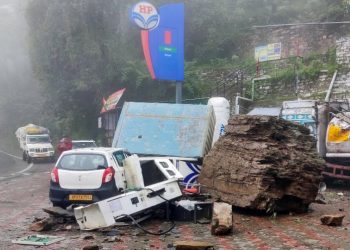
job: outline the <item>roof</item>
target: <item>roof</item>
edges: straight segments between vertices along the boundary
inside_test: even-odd
[[[79,142],[96,142],[93,140],[72,140],[72,142],[78,143]]]
[[[259,115],[274,116],[278,117],[279,116],[281,111],[281,107],[256,107],[247,114],[250,115]]]
[[[126,150],[122,148],[103,147],[95,147],[93,148],[79,148],[66,151],[65,151],[61,154],[63,155],[75,153],[98,153],[103,154],[107,152],[110,152],[118,150]]]

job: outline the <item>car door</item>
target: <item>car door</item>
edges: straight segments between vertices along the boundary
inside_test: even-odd
[[[117,150],[112,153],[112,157],[114,162],[115,168],[114,166],[115,172],[115,178],[116,184],[119,189],[121,189],[125,190],[126,186],[125,174],[124,165],[124,160],[127,156],[124,152],[123,150]]]

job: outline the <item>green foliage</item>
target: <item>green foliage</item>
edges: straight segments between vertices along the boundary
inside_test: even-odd
[[[68,133],[91,137],[96,134],[96,119],[99,113],[102,97],[106,97],[117,89],[126,87],[124,100],[133,101],[174,101],[175,84],[151,80],[144,62],[140,44],[139,29],[129,21],[128,11],[136,1],[120,0],[31,0],[27,10],[27,18],[30,29],[31,58],[36,76],[44,86],[47,111],[54,131],[58,134]],[[255,72],[254,60],[244,54],[252,48],[247,48],[252,26],[259,25],[317,20],[322,12],[326,20],[338,20],[345,17],[345,10],[330,0],[223,0],[218,1],[206,0],[186,0],[186,40],[185,44],[186,68],[184,91],[184,98],[189,99],[207,96],[213,83],[204,74],[206,70],[241,68],[248,74]],[[302,77],[314,79],[322,66],[317,61],[298,68]],[[276,80],[289,82],[293,81],[294,69],[287,69],[275,75]],[[154,0],[153,3],[158,6],[168,2],[167,0]],[[335,64],[327,64],[330,70],[336,68]]]

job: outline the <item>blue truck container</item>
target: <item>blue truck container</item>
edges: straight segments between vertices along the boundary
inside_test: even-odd
[[[215,116],[212,106],[206,105],[180,104],[152,103],[132,102],[125,102],[118,122],[113,141],[112,146],[117,147],[126,148],[132,153],[143,155],[154,155],[174,157],[201,158],[210,151],[215,125]]]

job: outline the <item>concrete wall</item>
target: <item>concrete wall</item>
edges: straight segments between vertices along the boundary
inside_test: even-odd
[[[303,26],[290,26],[276,27],[256,28],[252,40],[252,49],[257,46],[280,42],[282,43],[282,58],[288,58],[298,56],[306,58],[312,54],[325,54],[330,48],[336,48],[336,59],[338,64],[342,65],[342,69],[339,72],[334,88],[334,92],[339,93],[344,97],[344,93],[350,92],[350,25],[305,25]],[[276,97],[283,99],[295,98],[297,97],[306,99],[309,98],[317,98],[321,99],[325,96],[333,75],[325,70],[321,72],[319,78],[313,81],[300,79],[298,86],[294,83],[274,83],[264,82],[261,86],[257,85],[257,92],[260,93],[261,98]],[[274,62],[282,70],[284,66],[282,60]],[[336,97],[335,93],[332,97]]]

